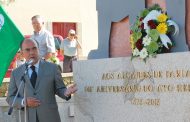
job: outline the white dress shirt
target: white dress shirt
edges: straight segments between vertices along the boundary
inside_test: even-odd
[[[36,73],[38,74],[39,66],[39,59],[38,61],[35,65],[34,63]],[[32,74],[32,69],[29,67],[32,65],[29,65],[28,68],[28,75],[30,79]],[[24,102],[24,98],[23,97],[21,104],[23,108],[25,106]]]

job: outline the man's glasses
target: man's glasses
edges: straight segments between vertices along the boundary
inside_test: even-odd
[[[23,51],[28,52],[32,51],[36,51],[37,49],[37,47],[31,47],[33,48],[29,48],[23,49]]]
[[[75,34],[70,34],[70,36],[75,36]]]

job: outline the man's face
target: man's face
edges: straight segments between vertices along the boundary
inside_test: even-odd
[[[69,33],[68,36],[71,40],[75,39],[75,34],[73,34]]]
[[[34,64],[38,62],[39,57],[39,53],[38,49],[37,44],[31,41],[24,41],[22,45],[22,53],[24,57],[26,60],[26,61],[30,61],[28,60],[33,59],[34,60],[33,63]]]
[[[39,18],[36,18],[32,19],[32,25],[35,32],[39,32],[40,31],[42,27],[44,22],[40,19]]]

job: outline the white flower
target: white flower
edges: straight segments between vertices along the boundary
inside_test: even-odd
[[[149,13],[143,20],[144,26],[145,31],[146,30],[147,33],[149,29],[150,29],[148,25],[148,21],[151,20],[157,20],[157,18],[161,13],[161,11],[153,10],[150,12]]]
[[[148,53],[146,48],[143,48],[140,52],[140,58],[144,59],[145,58],[148,56]]]
[[[144,46],[148,46],[149,45],[151,41],[151,37],[149,37],[148,35],[143,38],[143,42]]]
[[[139,55],[139,51],[136,47],[133,51],[133,56],[138,56]]]

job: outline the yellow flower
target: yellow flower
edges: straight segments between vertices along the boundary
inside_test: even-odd
[[[133,36],[131,34],[130,38],[131,48],[134,49],[135,48],[134,43]]]
[[[167,20],[168,16],[164,14],[160,14],[157,18],[159,22],[165,22]]]
[[[168,28],[167,27],[166,23],[160,23],[156,28],[159,33],[162,34],[166,34]]]

